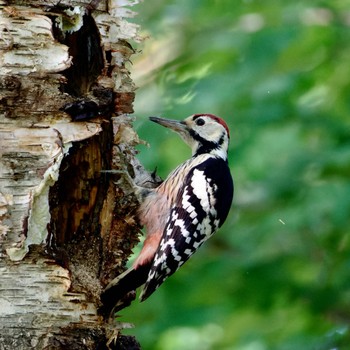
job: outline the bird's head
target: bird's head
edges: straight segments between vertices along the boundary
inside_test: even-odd
[[[191,147],[193,156],[205,153],[210,153],[226,160],[229,141],[229,130],[225,121],[217,116],[210,114],[195,114],[182,121],[172,120],[156,117],[150,117],[150,120],[168,128],[178,133],[187,144]]]

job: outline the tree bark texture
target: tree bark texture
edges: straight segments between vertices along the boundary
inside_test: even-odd
[[[106,284],[123,270],[131,250],[138,240],[139,227],[135,220],[137,205],[127,174],[140,179],[148,176],[136,159],[134,146],[140,142],[132,127],[132,105],[135,88],[126,65],[134,51],[129,41],[138,41],[137,26],[127,20],[134,15],[130,7],[138,1],[125,0],[93,1],[28,1],[0,1],[0,349],[73,349],[138,348],[137,342],[118,335],[120,329],[127,325],[112,323],[99,314],[100,294]]]

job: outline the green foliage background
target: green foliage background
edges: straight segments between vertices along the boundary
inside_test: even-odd
[[[277,349],[350,349],[350,256],[349,252],[350,176],[350,0],[303,1],[287,0],[191,0],[157,1],[146,1],[137,7],[138,15],[135,19],[149,36],[142,46],[135,65],[131,69],[139,86],[135,103],[136,125],[141,138],[150,143],[152,148],[140,147],[140,159],[151,169],[157,166],[162,177],[191,154],[176,135],[148,121],[146,117],[152,114],[180,120],[194,113],[207,112],[216,114],[227,120],[232,133],[229,160],[235,182],[235,197],[229,218],[222,229],[181,269],[144,303],[134,302],[131,307],[121,312],[123,321],[134,321],[136,328],[129,334],[135,334],[145,349],[167,350],[218,349],[258,350]]]

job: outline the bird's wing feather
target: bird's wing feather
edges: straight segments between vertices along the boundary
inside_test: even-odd
[[[140,296],[141,300],[145,300],[163,281],[177,270],[180,266],[186,262],[189,258],[218,228],[225,219],[227,214],[223,217],[218,217],[217,205],[222,205],[222,201],[227,202],[227,213],[232,200],[232,181],[227,164],[222,164],[222,162],[211,158],[192,169],[187,176],[177,196],[170,213],[169,219],[164,230],[162,238],[149,273],[147,281]],[[225,189],[225,182],[220,184],[224,179],[227,184]]]

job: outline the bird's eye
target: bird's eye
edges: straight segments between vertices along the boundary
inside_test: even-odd
[[[196,119],[196,125],[201,126],[203,126],[205,123],[204,119],[200,118]]]

